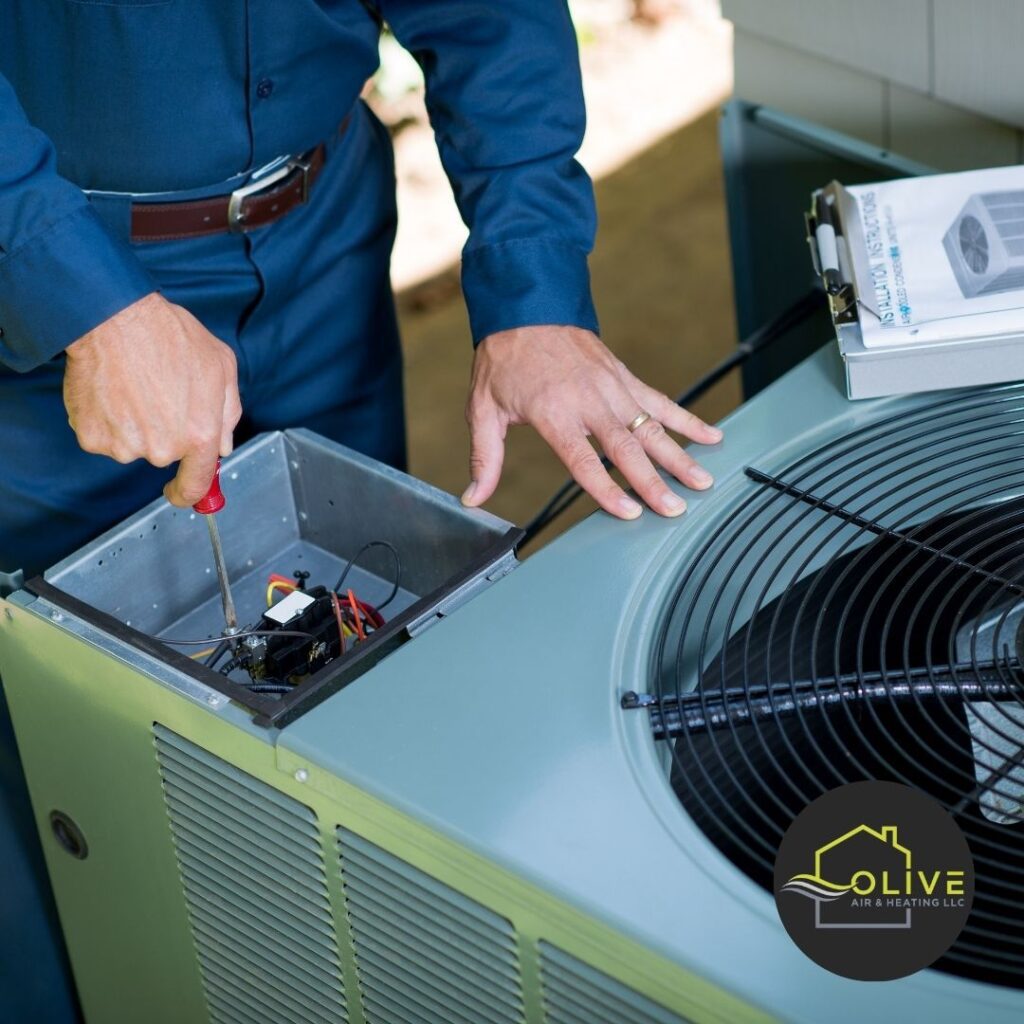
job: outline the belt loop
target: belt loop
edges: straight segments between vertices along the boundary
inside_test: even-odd
[[[129,196],[86,193],[90,204],[106,227],[118,238],[126,242],[131,240],[131,218],[132,202]]]

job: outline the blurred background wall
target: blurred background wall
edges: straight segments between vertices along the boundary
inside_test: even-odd
[[[722,0],[723,14],[735,23],[736,94],[815,121],[938,169],[950,171],[1020,162],[1024,153],[1024,62],[1020,58],[1020,43],[1024,35],[1024,3],[1016,0],[822,0]]]

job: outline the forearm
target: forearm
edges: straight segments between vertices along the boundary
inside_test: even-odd
[[[426,72],[428,106],[443,162],[470,234],[463,258],[463,280],[475,343],[497,331],[527,325],[558,323],[596,330],[597,324],[590,293],[587,258],[597,230],[592,185],[575,157],[585,130],[585,113],[574,30],[564,1],[510,0],[498,6],[455,0],[384,0],[382,11],[400,39],[417,57]]]
[[[0,247],[0,362],[18,371],[29,370],[60,352],[77,338],[154,289],[154,283],[127,246],[113,237],[95,214],[83,192],[57,173],[55,151],[49,139],[28,122],[8,82],[0,76]]]

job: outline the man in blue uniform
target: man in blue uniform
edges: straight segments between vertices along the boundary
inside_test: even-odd
[[[657,463],[689,487],[706,488],[711,480],[664,429],[707,443],[721,435],[635,378],[598,340],[586,266],[596,224],[591,185],[574,157],[583,133],[584,113],[574,35],[564,0],[198,0],[8,0],[0,14],[0,570],[39,571],[165,489],[169,501],[188,506],[205,493],[217,458],[249,433],[301,424],[398,466],[405,462],[401,360],[387,266],[397,218],[388,134],[356,97],[376,66],[378,36],[385,21],[424,68],[430,113],[441,155],[470,235],[463,257],[463,283],[476,349],[467,415],[473,440],[467,505],[486,502],[498,483],[507,426],[532,423],[605,510],[626,519],[642,510],[604,471],[587,437],[595,437],[642,499],[658,513],[677,516],[685,505],[654,468]],[[17,766],[5,713],[0,713],[0,972],[0,1019],[37,1022],[73,1020],[73,1005]]]

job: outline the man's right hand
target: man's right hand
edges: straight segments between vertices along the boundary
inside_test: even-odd
[[[176,476],[163,490],[168,500],[179,507],[190,506],[207,494],[219,456],[231,453],[234,429],[241,415],[235,355],[229,347],[207,331],[188,311],[151,292],[69,345],[63,391],[69,421],[83,450],[127,463],[142,458],[160,468],[181,460]]]

